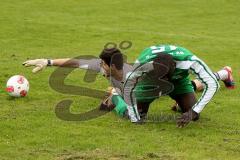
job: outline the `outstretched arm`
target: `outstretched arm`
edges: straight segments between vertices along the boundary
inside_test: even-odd
[[[99,59],[91,59],[87,60],[83,59],[77,59],[66,58],[62,59],[52,59],[54,60],[48,59],[37,59],[25,61],[23,64],[26,67],[32,66],[36,67],[32,70],[33,73],[37,73],[38,71],[42,70],[48,66],[54,66],[67,67],[76,68],[87,69],[94,70],[98,72],[100,72],[101,66],[100,68],[100,64],[101,60]]]
[[[63,59],[58,59],[50,60],[52,64],[50,65],[55,66],[67,67],[78,68],[80,64],[79,63],[79,59],[75,59],[65,58]]]

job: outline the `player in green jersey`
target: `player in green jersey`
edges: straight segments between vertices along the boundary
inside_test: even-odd
[[[143,106],[146,106],[145,110],[148,110],[149,105],[144,102],[148,102],[151,103],[157,96],[154,92],[152,98],[148,96],[145,96],[148,100],[144,100],[144,95],[144,89],[149,90],[146,86],[154,86],[151,88],[156,90],[157,86],[166,81],[172,84],[175,87],[171,90],[168,89],[168,95],[176,101],[182,110],[183,112],[182,116],[177,120],[178,127],[183,127],[191,121],[199,119],[199,114],[216,93],[219,87],[219,84],[215,75],[205,63],[200,59],[193,54],[188,50],[184,48],[176,46],[170,45],[157,45],[145,49],[140,55],[137,59],[134,65],[134,70],[128,77],[125,83],[123,95],[128,107],[128,113],[130,118],[132,122],[141,122],[141,116],[138,110],[137,104],[142,101]],[[198,101],[195,96],[193,87],[189,78],[189,72],[191,72],[197,76],[201,81],[206,86],[201,96]],[[159,93],[166,91],[160,87]],[[138,92],[143,92],[143,94],[139,94],[140,96],[138,99]]]

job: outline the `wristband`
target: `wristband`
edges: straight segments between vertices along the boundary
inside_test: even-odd
[[[49,59],[47,59],[47,66],[52,66],[53,64],[53,60]]]

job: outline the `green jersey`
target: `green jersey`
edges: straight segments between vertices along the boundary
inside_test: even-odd
[[[136,63],[142,64],[150,62],[154,60],[158,55],[158,53],[162,53],[171,55],[176,63],[176,68],[171,78],[171,81],[176,81],[176,80],[185,78],[189,76],[189,68],[186,66],[188,65],[182,62],[190,61],[193,55],[191,52],[186,49],[181,47],[177,47],[172,45],[156,45],[158,46],[154,46],[147,48],[141,52],[139,57],[137,59]],[[184,66],[185,64],[185,68]]]

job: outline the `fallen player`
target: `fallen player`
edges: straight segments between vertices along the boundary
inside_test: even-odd
[[[88,60],[80,59],[72,59],[68,58],[64,59],[56,59],[52,60],[48,59],[43,59],[29,60],[23,63],[24,66],[35,66],[32,72],[36,73],[41,70],[48,66],[74,67],[77,68],[94,70],[101,73],[110,81],[112,86],[118,90],[118,92],[116,91],[114,96],[106,98],[102,104],[102,109],[110,109],[108,110],[114,109],[117,113],[119,115],[123,116],[126,112],[126,104],[122,97],[123,97],[124,82],[125,84],[127,79],[127,74],[131,73],[134,68],[130,65],[123,62],[122,54],[116,47],[111,49],[104,49],[100,55],[100,59],[92,59]],[[219,71],[214,74],[217,80],[221,80],[230,88],[234,87],[233,79],[231,77],[231,69],[225,67],[224,69]],[[191,83],[187,85],[191,88],[196,85],[196,89],[204,88],[204,85],[200,85],[203,83],[195,83],[200,81],[195,80]],[[150,103],[145,103],[139,103],[139,105],[144,104],[144,106],[138,108],[145,111],[139,111],[143,113],[141,114],[146,114]],[[186,110],[183,109],[183,112],[186,112]],[[189,89],[192,91],[194,89]]]

